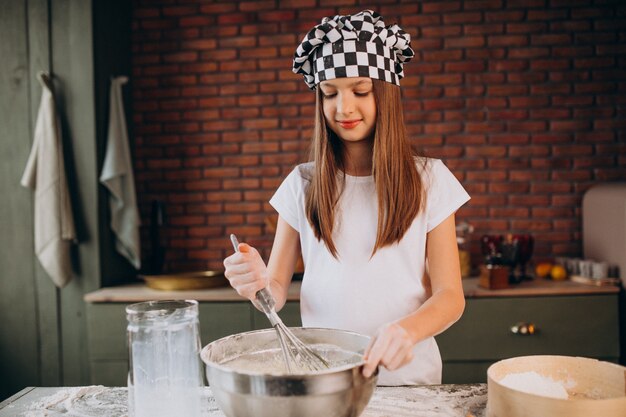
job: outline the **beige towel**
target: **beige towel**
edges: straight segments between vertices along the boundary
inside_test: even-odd
[[[49,79],[46,74],[40,73],[38,78],[42,86],[42,96],[36,122],[33,146],[21,181],[22,186],[35,190],[34,203],[34,230],[35,252],[41,264],[56,286],[62,288],[72,279],[70,256],[70,246],[76,236],[65,171],[60,130]]]
[[[139,233],[140,219],[137,207],[134,181],[122,95],[122,87],[129,79],[123,76],[111,79],[110,96],[110,107],[106,156],[100,177],[100,181],[110,192],[109,202],[111,214],[111,220],[110,225],[116,236],[116,249],[121,254],[138,270],[141,264],[140,255],[140,238]]]

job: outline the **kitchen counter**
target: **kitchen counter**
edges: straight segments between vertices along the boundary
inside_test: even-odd
[[[91,303],[114,302],[137,302],[149,300],[180,299],[194,299],[200,301],[216,302],[231,301],[246,301],[230,287],[225,287],[199,290],[181,291],[165,291],[152,289],[143,284],[130,284],[120,286],[103,288],[85,295],[84,300]],[[520,297],[531,296],[583,295],[594,294],[616,294],[620,291],[618,286],[597,286],[582,284],[570,281],[556,281],[540,279],[529,281],[525,281],[505,289],[495,290],[484,289],[478,286],[478,278],[467,278],[462,281],[466,298]],[[289,286],[287,301],[299,301],[301,281],[295,281]]]
[[[360,417],[470,417],[484,417],[487,398],[487,384],[451,385],[403,387],[377,387],[369,403]],[[0,417],[36,417],[40,416],[57,417],[79,415],[86,417],[93,416],[127,416],[127,392],[125,387],[116,387],[90,386],[88,387],[28,387],[0,403]],[[210,388],[206,387],[203,396],[203,417],[224,417],[215,401]]]

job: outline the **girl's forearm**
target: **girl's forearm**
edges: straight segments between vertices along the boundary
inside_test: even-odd
[[[413,313],[397,321],[411,336],[414,343],[417,343],[429,337],[435,336],[443,332],[458,320],[462,315],[465,305],[465,300],[462,290],[449,288],[437,291],[417,310]]]

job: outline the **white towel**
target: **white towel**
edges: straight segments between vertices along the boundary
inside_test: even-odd
[[[116,236],[116,249],[122,255],[138,270],[141,264],[140,251],[140,237],[139,233],[140,219],[137,207],[135,188],[122,95],[122,86],[128,81],[127,77],[121,76],[111,79],[110,96],[110,108],[106,155],[99,181],[110,191],[109,203],[111,214],[111,220],[110,225]]]
[[[39,72],[38,79],[42,86],[42,96],[36,122],[33,144],[21,182],[22,186],[34,189],[34,230],[35,252],[41,264],[56,286],[62,288],[72,279],[70,255],[70,246],[76,236],[65,171],[61,135],[53,96],[47,75]]]

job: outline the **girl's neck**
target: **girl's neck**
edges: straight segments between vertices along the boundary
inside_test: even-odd
[[[344,147],[345,155],[344,164],[345,174],[352,176],[368,176],[372,174],[372,144],[364,141],[357,143],[348,143],[344,142]]]

